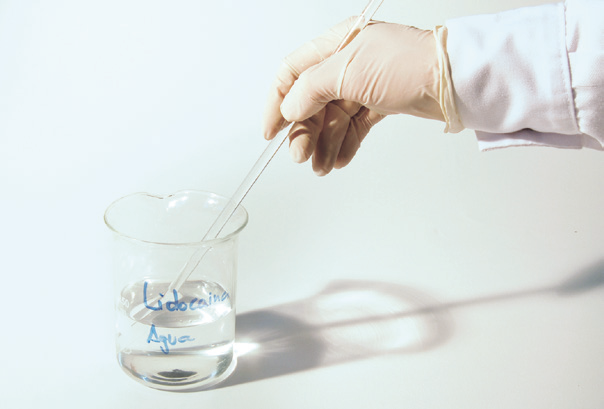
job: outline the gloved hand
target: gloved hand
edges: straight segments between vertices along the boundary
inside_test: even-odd
[[[290,131],[290,153],[295,162],[304,162],[313,156],[313,170],[319,175],[325,175],[334,168],[341,168],[350,162],[370,129],[388,114],[407,114],[430,119],[445,120],[439,100],[440,74],[436,40],[433,32],[391,23],[372,22],[366,27],[339,53],[332,55],[354,20],[349,19],[298,49],[285,59],[270,90],[264,121],[265,139],[271,139],[290,122],[296,122]]]

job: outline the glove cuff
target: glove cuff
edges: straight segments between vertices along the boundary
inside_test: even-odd
[[[447,28],[443,26],[436,26],[433,31],[436,42],[437,56],[439,67],[439,103],[446,123],[444,133],[457,133],[463,130],[464,126],[459,115],[455,104],[454,97],[453,84],[450,71],[449,58],[446,50],[447,32]]]

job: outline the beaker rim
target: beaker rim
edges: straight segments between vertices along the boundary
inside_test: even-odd
[[[120,237],[142,243],[149,244],[167,246],[196,246],[207,245],[211,246],[223,242],[231,240],[240,233],[247,224],[249,219],[248,211],[240,204],[237,208],[237,212],[241,211],[243,216],[243,221],[239,222],[236,228],[224,236],[212,239],[193,241],[171,242],[165,241],[147,240],[124,233],[114,226],[110,221],[109,213],[118,203],[126,199],[137,196],[154,198],[162,200],[168,198],[186,194],[200,194],[204,195],[228,202],[229,198],[225,196],[212,192],[208,191],[192,189],[180,190],[170,194],[157,194],[146,192],[136,192],[121,197],[113,201],[105,210],[103,219],[105,224],[109,229]]]

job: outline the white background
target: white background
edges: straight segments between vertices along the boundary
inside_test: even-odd
[[[114,361],[113,308],[104,208],[117,198],[133,192],[169,193],[183,189],[201,189],[231,195],[264,147],[260,122],[267,90],[282,57],[307,40],[363,8],[366,0],[288,0],[158,1],[0,0],[0,220],[1,254],[0,407],[125,408],[164,407],[261,408],[602,408],[604,404],[604,294],[602,286],[604,271],[604,155],[600,152],[528,148],[479,153],[471,130],[455,135],[442,134],[442,124],[403,116],[387,118],[374,129],[350,166],[320,179],[306,165],[295,165],[283,148],[244,202],[251,219],[240,240],[238,311],[242,323],[252,325],[255,312],[285,313],[300,320],[323,320],[324,327],[301,336],[285,331],[280,342],[258,343],[255,350],[239,358],[242,370],[231,386],[204,392],[177,394],[150,390],[127,377]],[[330,329],[325,310],[345,318],[357,314],[352,296],[326,300],[330,307],[321,309],[326,288],[340,289],[353,286],[357,295],[371,288],[392,288],[408,306],[405,328],[423,340],[420,347],[392,350],[383,339],[383,324],[356,324]],[[535,0],[462,1],[426,0],[419,2],[387,0],[375,18],[428,28],[458,16],[499,11],[543,2]],[[431,336],[421,330],[426,314],[434,318]]]

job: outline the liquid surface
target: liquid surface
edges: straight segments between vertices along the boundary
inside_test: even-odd
[[[227,377],[234,370],[233,345],[235,330],[235,313],[232,307],[230,294],[217,283],[202,281],[186,282],[178,292],[166,293],[169,283],[147,280],[130,285],[123,289],[118,309],[117,337],[118,357],[121,366],[129,375],[151,387],[168,390],[204,389]],[[138,321],[132,318],[142,310],[148,312]]]

